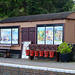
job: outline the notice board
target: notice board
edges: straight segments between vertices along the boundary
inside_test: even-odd
[[[29,44],[31,44],[31,41],[24,41],[23,44],[22,53],[21,58],[29,59],[29,56],[26,56],[26,50],[29,49]]]

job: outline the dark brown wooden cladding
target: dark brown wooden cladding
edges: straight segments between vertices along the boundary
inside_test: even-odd
[[[36,50],[37,49],[42,50],[46,50],[57,51],[57,45],[42,45],[34,44],[30,44],[29,47],[29,49]]]
[[[35,36],[36,30],[35,32],[35,27],[30,27],[28,28],[24,27],[26,28],[21,28],[21,32],[22,42],[25,41],[31,41],[34,45],[35,43]]]
[[[22,43],[24,41],[28,41],[28,28],[22,28],[21,31]]]
[[[31,40],[34,45],[35,43],[35,27],[31,27],[30,29],[29,27],[29,35],[28,38],[30,42]]]

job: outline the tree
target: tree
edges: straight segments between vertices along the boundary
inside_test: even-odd
[[[53,0],[53,3],[56,8],[56,12],[60,12],[71,11],[72,8],[74,4],[73,0],[55,0],[57,1]]]
[[[40,9],[39,4],[37,0],[27,0],[27,11],[28,15],[31,15],[40,14]]]
[[[44,14],[56,12],[62,12],[75,10],[75,8],[73,0],[0,0],[0,19],[2,19],[10,17],[22,16],[29,15]]]

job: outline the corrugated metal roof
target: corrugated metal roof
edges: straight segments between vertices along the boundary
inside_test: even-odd
[[[71,11],[73,12],[64,12],[56,13],[46,14],[34,15],[26,16],[14,17],[8,18],[1,21],[0,22],[0,23],[4,23],[8,22],[12,23],[10,22],[26,22],[33,21],[46,20],[53,20],[60,19],[64,19],[72,13],[75,11]]]

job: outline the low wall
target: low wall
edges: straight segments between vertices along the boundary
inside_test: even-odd
[[[70,73],[60,72],[54,71],[40,70],[32,69],[22,68],[16,67],[4,66],[0,66],[0,75],[75,75],[74,73]]]

